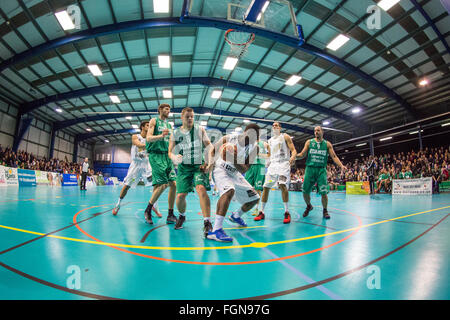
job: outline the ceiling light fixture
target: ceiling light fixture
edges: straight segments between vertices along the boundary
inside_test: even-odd
[[[330,42],[327,46],[328,49],[335,51],[337,50],[350,40],[350,38],[342,34],[340,34]]]
[[[238,58],[229,56],[230,57],[227,57],[225,62],[223,68],[227,70],[233,70],[237,64],[238,62]]]
[[[99,67],[98,65],[94,64],[90,65],[88,65],[88,67],[91,73],[95,76],[102,76],[102,72]]]
[[[170,56],[168,55],[158,55],[158,63],[160,68],[170,68]]]
[[[172,92],[172,91],[168,89],[165,89],[161,92],[163,92],[163,97],[167,99],[169,99],[173,97]]]
[[[355,107],[352,109],[352,113],[355,114],[360,113],[361,112],[361,108],[359,107]]]
[[[120,100],[118,96],[116,95],[111,95],[109,96],[111,101],[116,104],[120,103]]]
[[[62,11],[60,11],[55,13],[55,15],[63,30],[70,30],[75,29],[75,26],[72,20],[72,19],[66,10]]]
[[[382,0],[376,4],[385,11],[387,11],[401,0]]]
[[[285,85],[292,86],[299,82],[302,78],[302,77],[297,75],[292,75],[285,83]]]
[[[169,13],[169,0],[153,0],[153,5],[154,13]]]
[[[269,100],[267,100],[263,102],[260,106],[260,108],[265,109],[266,109],[273,103]]]
[[[222,90],[213,90],[211,96],[211,98],[217,99],[221,97],[222,93]]]

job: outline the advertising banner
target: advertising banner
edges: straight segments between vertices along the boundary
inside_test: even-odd
[[[450,181],[443,181],[445,182],[441,182],[439,185],[440,192],[449,192],[450,190]]]
[[[7,185],[8,186],[17,186],[19,185],[18,181],[18,177],[17,168],[13,168],[5,167],[5,171],[4,169]]]
[[[88,176],[86,182],[86,187],[90,187],[95,186],[97,185],[95,180],[95,176]]]
[[[360,182],[346,182],[346,193],[349,194],[369,195],[370,193],[370,189],[369,182],[367,181],[362,181]]]
[[[100,187],[100,185],[105,185],[105,181],[102,175],[99,175],[97,179],[97,183]]]
[[[3,166],[0,166],[0,187],[3,186],[7,186],[5,171],[7,169]]]
[[[427,194],[432,195],[432,180],[431,176],[426,178],[410,179],[394,179],[392,183],[393,183],[392,188],[392,194],[405,195],[420,195]]]
[[[78,186],[77,174],[63,174],[62,185],[63,186]]]
[[[18,178],[19,186],[36,186],[36,179],[35,172],[34,170],[18,169],[17,170],[18,174]]]
[[[36,179],[36,184],[39,185],[49,185],[49,175],[51,175],[52,174],[44,171],[35,171]]]
[[[60,173],[51,172],[48,176],[49,184],[49,185],[54,186],[61,186],[61,178],[62,178]]]

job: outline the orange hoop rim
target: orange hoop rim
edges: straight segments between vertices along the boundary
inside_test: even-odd
[[[228,29],[225,34],[224,37],[226,42],[228,43],[232,46],[247,46],[252,43],[255,39],[255,34],[253,33],[248,33],[251,35],[249,39],[249,40],[245,41],[247,42],[241,43],[237,43],[233,42],[229,39],[228,38],[228,34],[235,31],[239,31],[240,30],[232,29]]]

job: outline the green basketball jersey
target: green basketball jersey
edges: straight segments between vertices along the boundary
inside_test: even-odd
[[[266,148],[265,148],[263,140],[258,142],[259,150],[259,154],[266,154],[268,153]],[[265,165],[266,163],[266,159],[261,157],[257,156],[255,160],[255,164]]]
[[[162,120],[158,117],[157,119],[156,117],[156,123],[154,129],[153,135],[158,136],[156,135],[161,135],[163,130],[165,129],[169,129],[169,134],[166,136],[161,140],[146,143],[146,149],[148,153],[154,152],[159,153],[169,152],[168,151],[168,149],[170,137],[170,133],[172,130],[172,128],[168,120]]]
[[[184,132],[181,127],[174,130],[173,138],[174,140],[174,148],[172,151],[173,154],[179,154],[183,156],[183,165],[202,165],[204,158],[203,152],[204,150],[202,138],[202,132],[200,127],[198,124],[194,124],[193,128],[188,132]]]
[[[306,164],[306,166],[321,167],[327,167],[328,155],[327,140],[322,140],[319,144],[314,138],[310,140],[310,142],[307,159]]]

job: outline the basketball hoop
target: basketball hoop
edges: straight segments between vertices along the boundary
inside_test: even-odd
[[[225,41],[230,45],[230,51],[231,55],[239,58],[244,55],[247,51],[250,45],[255,39],[255,34],[234,29],[228,29],[225,34]]]

